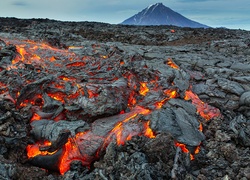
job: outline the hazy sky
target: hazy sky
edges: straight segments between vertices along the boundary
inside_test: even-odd
[[[137,13],[151,4],[161,2],[166,6],[190,19],[212,27],[225,27],[235,29],[243,29],[250,30],[250,0],[0,0],[0,17],[36,18],[45,18],[70,21],[94,21],[115,24],[119,23]]]

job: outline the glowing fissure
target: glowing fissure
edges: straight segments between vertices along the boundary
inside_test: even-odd
[[[40,150],[40,147],[45,146],[50,146],[51,144],[51,142],[47,140],[45,141],[38,142],[34,145],[29,145],[26,147],[27,153],[28,158],[30,158],[40,155],[50,155],[55,153],[56,151],[53,152],[43,151]]]
[[[185,95],[184,99],[187,100],[191,100],[194,105],[196,106],[197,110],[197,111],[200,115],[202,117],[207,120],[208,120],[222,116],[221,115],[219,109],[215,108],[200,100],[199,97],[190,90],[187,90],[185,94]]]
[[[200,115],[202,117],[207,121],[221,116],[220,111],[216,108],[212,107],[200,100],[198,96],[190,90],[187,90],[185,93],[185,95],[184,99],[187,100],[191,100],[194,105],[196,106],[197,110],[197,111]],[[184,153],[190,153],[190,155],[190,159],[192,160],[196,159],[194,157],[194,155],[199,153],[200,149],[200,145],[196,147],[196,148],[193,155],[192,153],[188,152],[190,151],[186,148],[186,145],[178,142],[176,142],[175,145],[180,148],[181,148]],[[200,124],[198,128],[198,130],[202,132],[203,131],[203,127],[201,121]]]
[[[167,61],[167,65],[168,65],[173,68],[176,69],[180,69],[178,65],[174,63],[172,59],[170,58],[168,58]]]
[[[140,85],[140,91],[139,92],[142,96],[146,96],[146,95],[149,91],[148,86],[147,88],[147,83],[146,82],[142,82],[140,83],[141,87]]]
[[[173,98],[176,98],[178,95],[176,90],[167,89],[169,90],[165,90],[164,93],[167,97],[158,102],[155,103],[155,105],[156,109],[160,109],[167,101]]]
[[[144,115],[148,115],[150,112],[150,110],[142,108],[143,107],[136,106],[132,112],[133,113],[127,113],[128,115],[128,117],[127,117],[116,125],[115,126],[110,133],[106,139],[106,143],[104,144],[108,144],[111,140],[114,135],[116,136],[117,144],[120,145],[124,145],[126,140],[130,140],[133,136],[138,135],[140,135],[141,132],[137,133],[138,132],[134,132],[136,134],[131,134],[132,132],[126,136],[123,136],[123,131],[124,127],[123,123],[125,123],[131,120],[137,116],[139,114]],[[144,125],[144,128],[145,134],[148,138],[151,135],[154,136],[151,134],[150,134],[150,130],[153,131],[148,127],[150,126]]]

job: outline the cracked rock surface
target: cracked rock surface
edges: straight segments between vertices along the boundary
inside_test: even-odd
[[[106,150],[99,159],[92,164],[90,168],[82,167],[76,160],[72,163],[69,171],[63,176],[53,172],[49,172],[37,167],[31,166],[27,161],[25,148],[33,139],[29,138],[30,129],[29,120],[32,115],[30,106],[18,110],[14,105],[15,100],[8,94],[0,94],[0,179],[125,179],[173,179],[171,172],[173,168],[176,151],[173,136],[180,140],[187,141],[190,145],[195,144],[202,138],[200,153],[195,156],[195,160],[191,161],[186,153],[180,154],[176,175],[178,179],[233,179],[246,180],[250,178],[250,31],[234,30],[220,28],[216,29],[200,29],[182,28],[167,26],[126,26],[89,22],[63,22],[45,19],[38,19],[26,20],[11,18],[0,18],[0,78],[6,78],[9,73],[5,70],[16,55],[15,46],[5,43],[4,38],[19,39],[28,39],[39,42],[46,42],[52,46],[63,49],[73,46],[83,46],[82,50],[74,49],[71,50],[94,58],[109,54],[110,61],[125,62],[124,70],[131,69],[142,78],[153,76],[155,72],[161,73],[160,82],[167,87],[170,80],[178,87],[181,98],[184,99],[184,93],[189,87],[204,102],[220,110],[223,117],[214,119],[210,121],[201,120],[203,127],[203,133],[196,136],[198,140],[190,138],[181,134],[185,130],[180,130],[183,126],[171,127],[171,122],[177,119],[180,124],[186,117],[192,126],[198,126],[197,121],[193,122],[193,117],[199,118],[195,111],[195,107],[186,101],[179,99],[172,99],[164,107],[164,111],[156,112],[150,115],[152,122],[151,127],[158,132],[166,132],[168,133],[159,133],[154,140],[139,136],[134,137],[124,145],[118,146],[113,142],[109,144]],[[114,107],[106,106],[93,110],[93,105],[86,99],[82,98],[75,102],[83,106],[88,103],[88,113],[81,116],[95,116],[94,110],[101,114],[111,108],[117,113],[126,106],[127,102],[120,99]],[[74,112],[79,110],[72,107],[65,107],[48,99],[55,109],[54,113],[48,112],[43,117],[52,117],[65,110]],[[169,57],[180,67],[181,71],[166,70],[162,65],[166,63]],[[15,89],[21,89],[22,85],[21,79],[12,79],[7,81],[13,89],[9,89],[12,93],[16,93]],[[101,89],[103,97],[107,98],[106,89],[125,86],[122,80],[115,84],[110,83]],[[141,105],[151,108],[150,99],[160,97],[158,93],[152,91]],[[101,86],[93,83],[83,72],[77,73],[83,80],[92,83],[95,88]],[[75,121],[77,127],[71,126],[72,135],[79,126],[90,128],[83,122]],[[156,119],[160,121],[168,116],[171,120],[168,124],[158,125]],[[74,114],[68,114],[68,119],[75,120],[80,118]],[[52,81],[53,77],[46,79],[40,79],[39,83],[44,83]],[[148,70],[140,71],[134,67],[145,66]],[[38,90],[28,86],[30,95]],[[123,89],[120,93],[128,96],[127,92]],[[61,126],[70,126],[66,123],[57,123]],[[23,91],[17,102],[22,101]],[[68,85],[69,92],[75,90]],[[114,74],[104,74],[109,78]],[[47,121],[47,129],[52,128]],[[171,33],[170,29],[175,29],[175,33]],[[4,87],[0,87],[0,91],[5,91]],[[120,94],[112,94],[117,98]],[[171,134],[174,128],[176,134]],[[116,68],[112,73],[116,74]],[[56,135],[61,131],[55,131]],[[188,115],[183,116],[187,111]],[[92,122],[91,118],[87,123]]]

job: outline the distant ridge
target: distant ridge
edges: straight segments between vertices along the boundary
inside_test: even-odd
[[[160,3],[156,3],[156,4],[151,5],[144,9],[140,12],[122,22],[121,24],[128,25],[172,25],[182,27],[201,28],[208,28],[209,26],[193,21],[185,17]]]

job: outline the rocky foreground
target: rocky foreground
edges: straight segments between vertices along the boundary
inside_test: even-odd
[[[250,32],[242,30],[216,29],[196,29],[165,26],[127,26],[88,22],[61,22],[44,19],[21,20],[12,18],[0,18],[0,38],[31,40],[38,42],[45,42],[55,47],[63,49],[73,46],[77,47],[84,46],[84,55],[95,57],[102,55],[112,54],[111,49],[116,49],[124,62],[128,61],[139,60],[148,64],[165,61],[170,58],[182,69],[190,75],[192,91],[196,93],[201,100],[219,109],[223,117],[214,119],[207,122],[203,121],[203,132],[206,138],[202,143],[200,153],[195,156],[195,160],[187,163],[186,156],[181,155],[179,162],[173,162],[176,156],[175,147],[168,147],[174,142],[170,134],[162,134],[151,140],[144,137],[134,137],[123,146],[117,146],[111,143],[107,148],[106,153],[92,165],[91,170],[86,169],[76,163],[72,165],[71,170],[63,176],[32,166],[25,161],[25,149],[28,141],[27,137],[21,138],[18,143],[11,129],[6,133],[11,124],[6,124],[8,117],[4,117],[5,113],[1,108],[0,145],[0,177],[4,179],[171,179],[236,179],[245,180],[250,179]],[[4,59],[12,49],[0,48],[0,61]],[[29,122],[22,122],[25,133],[29,131]],[[15,145],[20,149],[17,151],[12,150]],[[158,67],[152,67],[156,72]],[[0,102],[5,98],[1,97]]]

